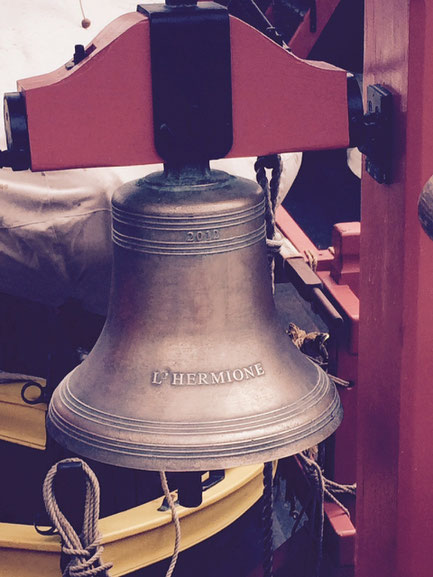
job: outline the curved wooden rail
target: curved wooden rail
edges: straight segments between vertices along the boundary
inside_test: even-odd
[[[174,530],[170,511],[158,511],[162,501],[162,497],[144,504],[102,519],[99,526],[103,536],[104,560],[115,564],[110,573],[113,577],[124,575],[170,556],[174,545]],[[182,531],[181,550],[187,549],[222,530],[242,515],[261,497],[263,489],[262,464],[226,470],[226,478],[204,492],[202,505],[194,509],[179,507]],[[59,577],[60,543],[58,536],[43,536],[37,533],[33,526],[20,524],[0,523],[0,576],[29,577],[36,575],[47,577]],[[22,401],[20,393],[23,382],[3,384],[0,389],[0,439],[38,449],[45,449],[45,405],[28,405]]]
[[[152,501],[101,520],[99,525],[103,538],[104,552],[103,557],[105,562],[112,562],[114,566],[110,573],[114,577],[128,574],[133,571],[164,559],[172,554],[174,543],[174,527],[171,521],[171,513],[158,511],[163,499],[159,498]],[[227,470],[225,479],[204,493],[202,506],[194,509],[179,507],[182,532],[181,550],[187,549],[222,530],[242,515],[260,498],[263,489],[262,478],[262,465]],[[60,545],[59,536],[40,536],[32,526],[16,524],[0,523],[0,576],[33,577],[38,574],[47,577],[59,577]]]

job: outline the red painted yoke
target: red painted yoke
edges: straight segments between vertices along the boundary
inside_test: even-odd
[[[33,171],[84,167],[150,164],[162,161],[154,148],[149,23],[144,14],[130,13],[118,18],[104,29],[86,49],[86,58],[69,70],[63,67],[51,73],[18,81],[18,89],[25,94],[31,154],[31,167]],[[230,18],[232,65],[233,120],[234,142],[228,157],[255,156],[283,152],[344,147],[348,145],[348,117],[346,72],[329,65],[304,61],[289,53],[255,29],[234,17]]]

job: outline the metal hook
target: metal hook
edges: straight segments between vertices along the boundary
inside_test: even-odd
[[[24,384],[21,390],[21,398],[26,404],[33,405],[46,402],[46,398],[45,391],[46,387],[44,387],[39,383],[35,381],[30,380]],[[36,387],[40,392],[39,396],[35,398],[29,398],[25,396],[26,391],[32,387]]]

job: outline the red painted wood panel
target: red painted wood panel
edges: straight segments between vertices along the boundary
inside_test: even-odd
[[[132,13],[119,17],[93,41],[94,49],[88,57],[70,71],[63,68],[49,74],[19,81],[19,86],[26,97],[32,164],[32,170],[43,170],[97,166],[147,164],[161,161],[154,148],[150,66],[149,22],[142,14]],[[300,60],[242,21],[230,17],[231,33],[234,142],[228,157],[264,155],[279,152],[342,147],[348,144],[348,119],[345,71],[320,64]]]
[[[417,200],[425,182],[433,173],[433,3],[420,0],[366,0],[365,84],[381,83],[395,92],[396,127],[394,142],[395,182],[389,186],[379,185],[364,173],[362,191],[361,272],[360,281],[360,340],[359,347],[357,553],[356,577],[432,577],[433,493],[430,486],[433,475],[433,454],[431,447],[433,432],[433,244],[423,232],[417,218]]]

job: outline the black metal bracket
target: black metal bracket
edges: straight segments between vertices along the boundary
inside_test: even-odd
[[[367,86],[367,114],[363,113],[362,95],[356,80],[353,76],[348,76],[348,97],[350,142],[350,146],[357,146],[366,157],[366,170],[379,184],[390,184],[392,180],[392,167],[393,113],[393,96],[391,92],[379,84]]]
[[[27,170],[30,166],[30,151],[25,100],[24,95],[20,92],[8,93],[4,95],[4,120],[8,150],[0,151],[0,167],[11,167],[14,171],[19,170]]]
[[[361,151],[366,155],[366,170],[377,182],[387,184],[391,183],[392,171],[392,94],[380,85],[371,85],[367,87],[367,103],[368,111],[364,118],[365,123],[366,141],[365,145],[361,147]]]
[[[23,386],[21,390],[21,397],[23,401],[27,404],[32,405],[43,403],[48,403],[49,399],[47,395],[47,387],[43,386],[39,383],[35,381],[31,380],[27,380],[27,381]],[[35,398],[29,397],[26,394],[29,389],[35,389],[39,391],[39,395]]]
[[[231,61],[229,15],[226,8],[212,2],[200,2],[199,6],[190,0],[179,2],[172,0],[165,5],[138,5],[137,10],[149,17],[150,26],[154,135],[156,149],[165,162],[177,164],[205,161],[226,156],[231,148],[233,140],[231,82]]]
[[[202,494],[225,479],[225,470],[216,470],[214,471],[209,471],[209,475],[206,479],[202,481],[202,472],[183,472],[172,475],[178,490],[178,498],[175,504],[190,508],[199,506],[202,502]],[[157,510],[162,512],[166,511],[170,508],[167,500],[164,496],[163,502]]]

